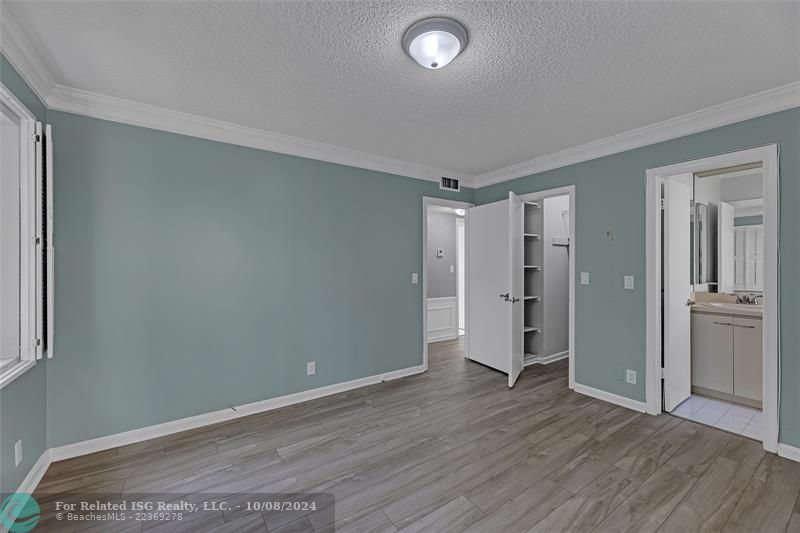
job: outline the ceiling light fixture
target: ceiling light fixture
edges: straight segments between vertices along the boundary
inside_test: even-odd
[[[465,28],[459,23],[453,20],[445,18],[428,18],[420,21],[411,26],[406,32],[403,38],[403,46],[407,53],[420,65],[429,69],[439,69],[450,63],[465,47],[467,43],[467,34]]]

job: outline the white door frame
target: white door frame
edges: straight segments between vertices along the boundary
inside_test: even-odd
[[[457,293],[456,301],[457,303],[457,320],[456,329],[459,336],[462,330],[466,333],[466,307],[464,303],[466,300],[466,216],[456,218],[456,252],[457,256],[456,261]],[[461,314],[463,310],[464,316],[463,329],[461,326]],[[463,242],[459,242],[459,234],[463,232]],[[461,290],[461,280],[463,280],[464,290]],[[463,253],[463,262],[461,256]]]
[[[662,412],[661,351],[661,240],[660,193],[662,180],[671,175],[687,172],[699,172],[759,161],[763,164],[764,227],[765,231],[763,339],[763,383],[764,449],[771,452],[778,452],[779,394],[779,255],[779,148],[777,143],[664,166],[646,170],[646,332],[646,393],[647,413],[658,414]]]
[[[571,390],[575,388],[575,282],[575,263],[577,244],[575,236],[576,230],[575,218],[576,214],[576,188],[574,184],[562,187],[518,195],[524,201],[535,201],[558,196],[569,196],[569,202],[569,276],[569,326],[568,385]]]
[[[422,226],[422,274],[420,282],[422,285],[422,328],[423,333],[422,337],[423,345],[423,371],[427,371],[428,367],[428,348],[427,285],[427,245],[428,207],[432,205],[456,208],[467,209],[474,206],[474,204],[466,202],[424,196],[422,200],[423,201]],[[464,307],[468,307],[468,288],[465,292],[465,296]],[[469,336],[469,331],[465,328],[465,345],[467,345]],[[456,323],[458,320],[458,306],[462,304],[457,299],[456,318]],[[465,236],[469,230],[465,216]],[[467,244],[465,238],[465,254]],[[465,284],[469,283],[465,276]],[[456,329],[458,332],[458,325],[456,324]]]

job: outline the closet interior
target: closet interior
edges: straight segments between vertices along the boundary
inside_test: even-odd
[[[524,202],[523,247],[524,313],[524,330],[523,334],[524,364],[549,363],[568,356],[569,286],[569,196],[559,196]]]
[[[525,201],[524,206],[524,219],[523,228],[524,232],[523,251],[524,262],[522,266],[524,283],[524,337],[523,344],[525,356],[524,362],[525,366],[538,362],[543,349],[543,311],[542,298],[544,286],[543,269],[544,256],[543,243],[543,202]]]

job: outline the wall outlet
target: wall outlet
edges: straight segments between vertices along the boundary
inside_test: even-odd
[[[637,374],[636,370],[626,369],[626,382],[629,384],[636,384],[637,380]]]
[[[23,458],[22,445],[22,441],[21,439],[16,442],[14,446],[14,450],[15,466],[17,466],[21,463]]]
[[[307,362],[307,375],[312,376],[310,375],[315,375],[315,361],[309,361],[311,362]]]
[[[580,281],[581,285],[589,285],[590,281],[590,277],[589,272],[581,272],[580,275]]]
[[[624,289],[629,290],[634,290],[634,276],[630,275],[626,275],[625,277],[624,275]]]
[[[414,284],[418,284],[418,273],[412,273],[411,276],[411,283]]]

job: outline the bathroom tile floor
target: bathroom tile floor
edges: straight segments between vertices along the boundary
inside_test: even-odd
[[[763,440],[763,415],[761,410],[751,407],[693,394],[672,411],[672,415],[701,423],[757,440]]]

